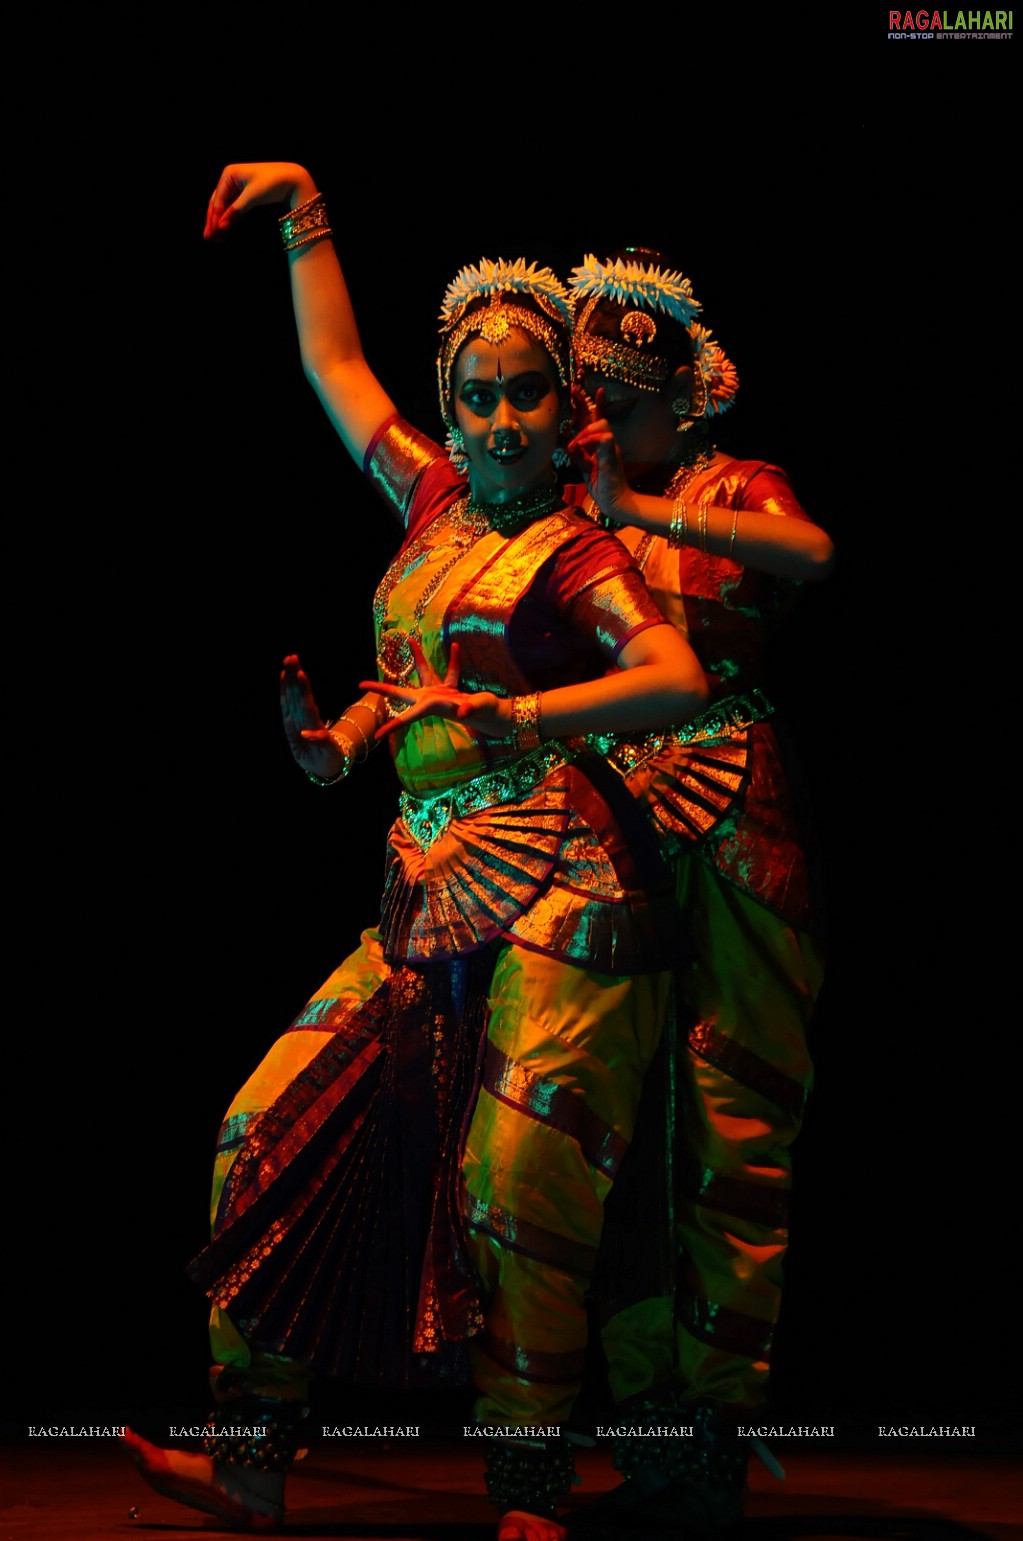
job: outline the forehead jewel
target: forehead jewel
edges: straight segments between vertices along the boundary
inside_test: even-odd
[[[567,289],[548,268],[521,259],[511,262],[482,259],[478,266],[463,268],[448,286],[441,309],[441,342],[437,363],[441,410],[446,422],[450,421],[451,370],[459,349],[468,337],[478,335],[494,345],[503,342],[513,327],[523,330],[544,348],[554,365],[562,388],[567,389],[572,378],[571,337],[572,309]],[[471,303],[481,300],[490,302],[470,310]]]

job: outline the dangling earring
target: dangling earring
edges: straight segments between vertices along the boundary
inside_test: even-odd
[[[698,424],[705,423],[707,403],[707,384],[698,369],[693,376],[688,391],[681,391],[671,404],[672,410],[679,418],[677,433],[683,434],[689,431]]]
[[[552,453],[552,463],[557,470],[567,469],[571,464],[571,457],[566,449],[560,441]],[[559,424],[559,440],[563,439],[568,440],[572,435],[573,424],[571,417],[567,415]]]
[[[692,396],[691,391],[685,391],[674,398],[671,403],[671,410],[679,420],[675,429],[678,434],[683,434],[689,431],[695,424],[696,418],[690,415]]]
[[[464,448],[464,438],[462,430],[456,424],[449,429],[445,445],[450,460],[452,464],[460,474],[465,474],[469,463],[468,456]]]

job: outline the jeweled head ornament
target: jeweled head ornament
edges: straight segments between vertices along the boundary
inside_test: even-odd
[[[573,378],[571,343],[572,310],[568,292],[551,270],[520,258],[511,263],[499,258],[496,262],[483,258],[477,267],[463,267],[446,289],[441,311],[441,344],[437,362],[441,414],[449,432],[454,426],[452,375],[454,363],[464,342],[475,334],[494,344],[502,342],[514,327],[532,337],[549,355],[563,390],[568,392]]]
[[[732,405],[739,385],[739,378],[735,368],[708,330],[698,323],[693,323],[689,329],[694,351],[694,368],[697,378],[702,381],[706,396],[705,417],[712,417],[725,411]]]
[[[677,271],[621,256],[601,263],[592,253],[573,272],[569,285],[576,311],[573,345],[578,371],[588,368],[644,391],[661,391],[682,362],[693,362],[694,390],[685,416],[709,418],[728,409],[738,387],[738,373],[707,330],[694,319],[703,308],[693,296],[690,281]]]

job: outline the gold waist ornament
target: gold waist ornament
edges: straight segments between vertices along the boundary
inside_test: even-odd
[[[587,735],[587,746],[608,758],[622,774],[627,774],[639,764],[657,754],[668,744],[696,745],[735,735],[772,716],[775,708],[758,687],[750,691],[725,697],[692,719],[662,732],[653,733],[633,739],[614,733]]]
[[[400,812],[403,823],[417,845],[425,852],[453,820],[521,799],[530,793],[555,769],[565,763],[568,757],[563,745],[547,744],[497,769],[479,774],[466,781],[434,793],[419,795],[403,791],[400,799]]]

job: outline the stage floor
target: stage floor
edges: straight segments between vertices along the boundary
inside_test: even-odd
[[[735,1535],[753,1541],[862,1541],[968,1541],[972,1537],[1009,1541],[1023,1536],[1023,1485],[1018,1454],[939,1453],[907,1458],[903,1452],[792,1450],[777,1452],[787,1471],[786,1481],[778,1482],[757,1462],[752,1462],[747,1517]],[[494,1513],[482,1494],[480,1453],[474,1445],[442,1439],[422,1439],[399,1450],[380,1441],[324,1441],[313,1446],[290,1477],[284,1537],[334,1537],[360,1541],[493,1541]],[[184,1541],[198,1535],[227,1533],[218,1522],[152,1493],[114,1440],[25,1440],[0,1445],[3,1491],[0,1507],[0,1541],[124,1541],[133,1536],[151,1541]],[[607,1449],[580,1449],[576,1460],[583,1480],[574,1507],[616,1484]]]

